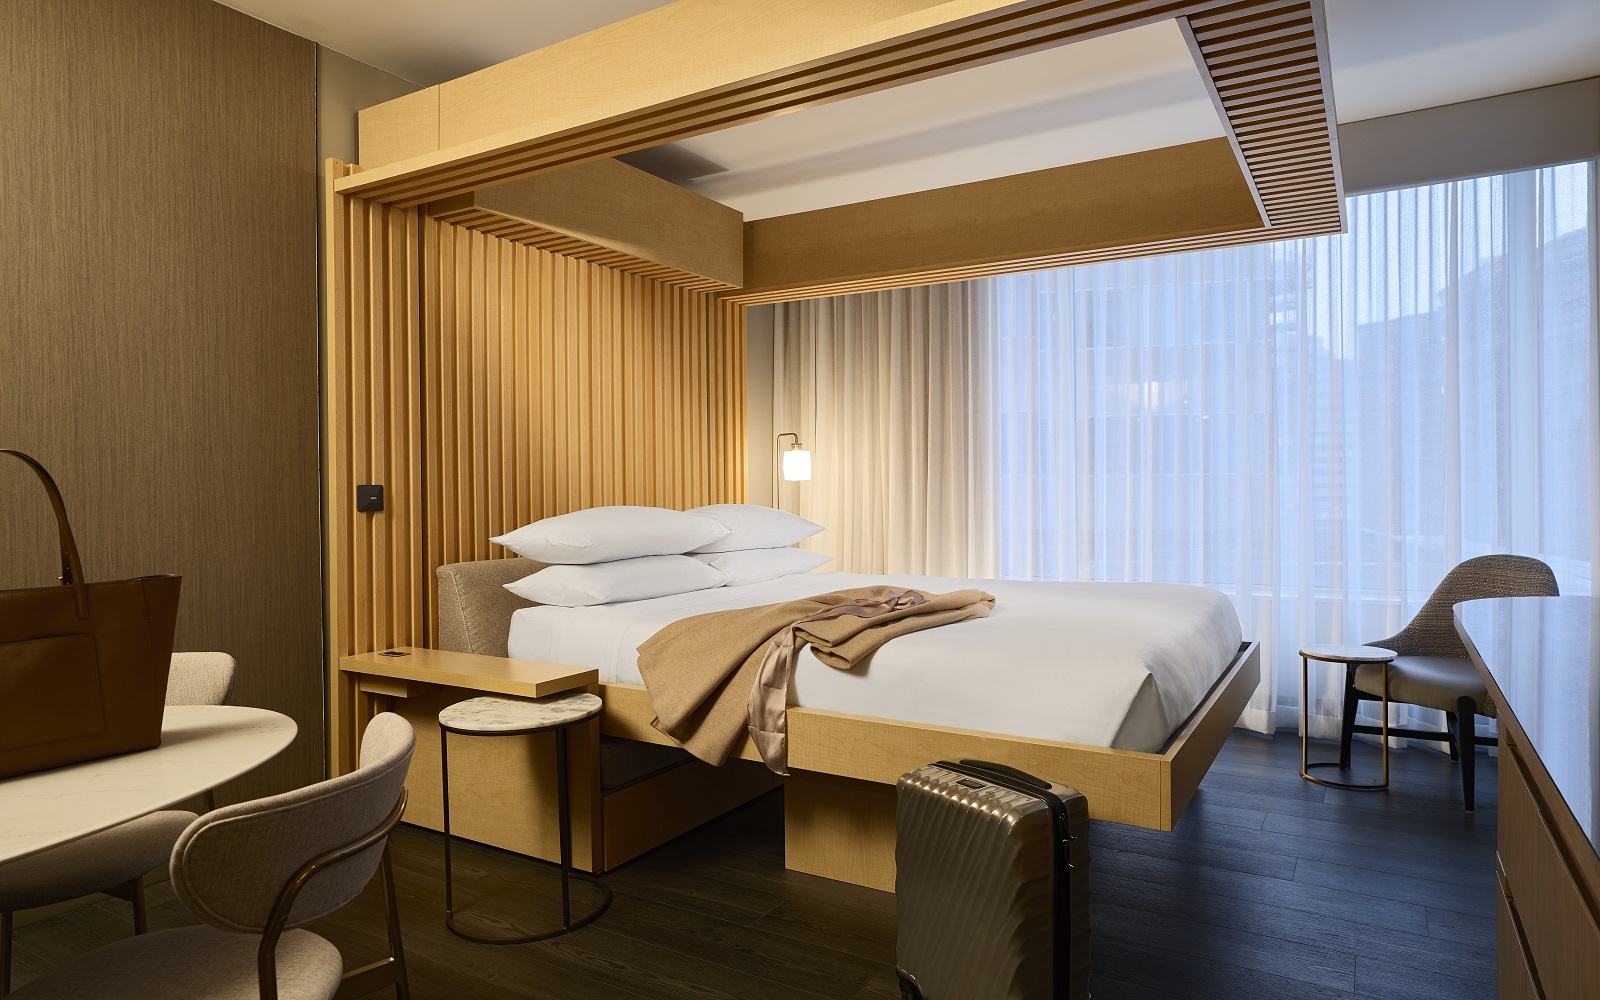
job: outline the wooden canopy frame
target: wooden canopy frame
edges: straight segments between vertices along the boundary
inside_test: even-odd
[[[745,305],[1335,232],[1345,223],[1321,0],[684,0],[361,113],[362,166],[331,162],[326,187],[325,431],[330,714],[334,769],[349,767],[351,706],[367,695],[339,671],[339,659],[400,646],[430,647],[434,572],[440,564],[489,557],[487,537],[535,517],[598,503],[694,503],[743,501],[743,315]],[[618,154],[1173,17],[1178,21],[1224,125],[1225,138],[758,222],[609,159]],[[1164,753],[1142,754],[809,711],[792,713],[788,824],[791,867],[881,887],[892,880],[892,781],[903,770],[942,756],[984,756],[1076,781],[1102,818],[1165,830],[1175,823],[1259,679],[1258,651],[1249,644]],[[608,683],[604,731],[660,743],[643,690]],[[543,429],[570,487],[511,481],[527,474],[532,423]],[[645,435],[679,435],[684,463],[661,462],[631,444]],[[385,513],[353,514],[356,484],[387,485]],[[614,409],[655,392],[650,411],[618,414]],[[671,385],[654,391],[650,364],[671,367]],[[588,340],[568,344],[574,322]],[[610,324],[626,336],[596,339]]]
[[[847,0],[684,0],[360,113],[363,169],[335,182],[336,192],[402,207],[428,202],[487,231],[568,231],[525,209],[531,199],[492,193],[616,155],[1152,22],[1176,18],[1224,127],[1225,138],[744,224],[743,232],[707,226],[701,246],[743,258],[743,270],[722,264],[714,274],[680,267],[669,279],[722,290],[728,301],[753,304],[965,279],[985,275],[1337,232],[1343,228],[1343,202],[1321,0],[1032,0],[1025,2],[903,0],[896,4],[862,4]],[[616,169],[596,183],[599,201],[637,201],[637,184]],[[657,229],[681,218],[681,194],[663,199]],[[545,246],[576,246],[541,234]]]

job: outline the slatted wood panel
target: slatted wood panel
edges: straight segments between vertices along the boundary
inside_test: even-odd
[[[1276,239],[1338,231],[1343,225],[1343,203],[1325,25],[1321,0],[1247,0],[1180,19],[1180,23],[1229,134]]]
[[[858,0],[744,0],[686,0],[440,85],[438,111],[430,122],[413,121],[403,142],[391,135],[382,148],[412,152],[417,135],[433,128],[444,141],[434,151],[385,164],[345,183],[340,190],[402,204],[436,200],[516,177],[650,147],[1075,41],[1219,6],[1214,0],[1036,0],[1019,3],[955,0],[938,3],[859,4]],[[379,116],[386,124],[407,115]]]
[[[472,206],[462,206],[431,210],[432,217],[515,243],[548,251],[554,254],[589,262],[691,290],[714,291],[731,287],[728,283],[692,273],[573,236]]]
[[[325,547],[327,582],[326,622],[332,705],[354,696],[352,682],[335,669],[339,656],[407,645],[425,645],[427,627],[422,535],[422,476],[421,343],[418,289],[419,213],[333,192],[333,181],[354,169],[338,160],[328,160],[325,206],[324,422]],[[352,762],[357,734],[341,729],[336,712],[330,712],[330,757],[336,774]],[[382,484],[385,488],[385,510],[379,514],[355,511],[356,484]]]
[[[598,505],[641,504],[680,508],[743,500],[745,488],[745,344],[743,309],[710,296],[429,218],[425,223],[425,463],[427,483],[426,580],[431,589],[434,569],[444,563],[509,555],[488,538],[546,516]]]

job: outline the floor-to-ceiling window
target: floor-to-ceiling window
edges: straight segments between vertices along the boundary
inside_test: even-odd
[[[1291,721],[1299,706],[1297,647],[1309,642],[1374,640],[1399,629],[1452,564],[1479,553],[1518,552],[1546,560],[1566,593],[1590,593],[1595,531],[1595,165],[1582,163],[1349,198],[1346,234],[1112,263],[784,307],[778,325],[780,423],[805,427],[818,460],[817,480],[800,491],[801,510],[829,524],[849,569],[994,574],[1012,578],[1173,581],[1207,585],[1228,593],[1273,666],[1245,721],[1262,730]],[[1313,688],[1313,715],[1325,733],[1338,704],[1332,681]],[[886,549],[863,524],[911,535]],[[903,430],[862,436],[864,425]]]

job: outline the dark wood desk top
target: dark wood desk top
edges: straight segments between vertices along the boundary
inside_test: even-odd
[[[1600,636],[1592,628],[1598,597],[1523,597],[1464,602],[1455,607],[1456,626],[1475,664],[1484,673],[1503,715],[1509,712],[1592,846],[1600,853]]]

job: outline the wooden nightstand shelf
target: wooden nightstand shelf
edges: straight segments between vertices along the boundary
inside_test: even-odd
[[[407,697],[407,682],[416,682],[532,699],[599,684],[597,670],[549,663],[412,647],[401,647],[393,650],[345,656],[339,662],[341,672],[355,676],[358,690],[370,696]]]
[[[375,714],[391,710],[410,721],[418,741],[406,783],[411,795],[403,822],[435,830],[443,829],[440,711],[455,703],[484,694],[534,699],[574,690],[603,694],[597,671],[568,665],[403,646],[392,650],[341,656],[332,711],[335,774],[352,769],[358,737]],[[779,779],[758,762],[737,761],[722,769],[686,757],[663,767],[630,753],[610,787],[603,787],[599,718],[572,727],[570,738],[572,864],[577,870],[597,873],[624,862],[779,784]],[[555,746],[553,734],[541,733],[507,739],[463,741],[449,749],[451,772],[460,779],[452,784],[451,824],[453,835],[550,861],[559,859]]]
[[[395,711],[412,723],[418,737],[406,785],[411,793],[404,822],[436,830],[443,828],[438,712],[449,705],[485,693],[532,699],[574,690],[600,694],[598,671],[565,665],[403,646],[392,650],[340,657],[341,689],[337,695],[336,731],[346,744],[342,755],[336,753],[335,771],[342,773],[353,766],[353,747],[368,722],[380,712]],[[550,738],[524,737],[525,748],[507,758],[486,756],[481,747],[464,747],[452,766],[479,777],[459,791],[457,836],[507,847],[535,857],[557,858],[558,844],[554,797],[554,745]],[[572,824],[575,862],[582,870],[597,870],[599,854],[595,836],[600,829],[599,724],[596,720],[575,727],[571,737]]]

